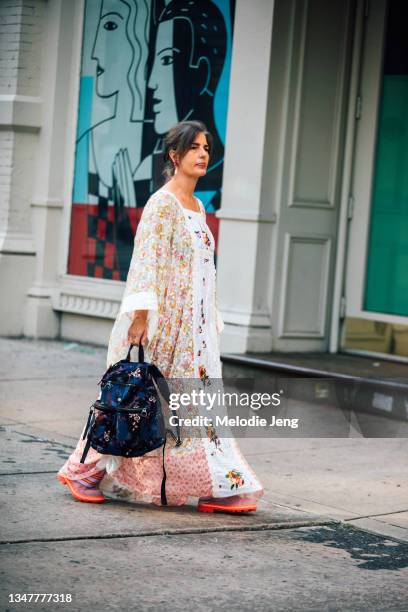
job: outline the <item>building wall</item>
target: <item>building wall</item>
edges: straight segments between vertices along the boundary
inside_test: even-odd
[[[336,236],[336,219],[339,203],[338,185],[341,174],[342,136],[344,129],[353,2],[315,0],[301,3],[291,0],[271,2],[238,0],[236,8],[224,171],[222,208],[216,214],[220,222],[217,269],[219,302],[225,324],[221,345],[222,351],[323,350],[327,347]],[[5,67],[1,85],[2,123],[9,128],[0,132],[5,144],[1,155],[6,165],[2,219],[6,218],[0,254],[0,273],[10,289],[2,307],[13,316],[2,316],[2,334],[21,334],[39,337],[57,337],[106,344],[124,287],[122,282],[67,275],[67,265],[83,13],[83,1],[43,0],[14,2],[18,15],[13,17],[19,25],[6,24],[10,38],[0,44],[12,45],[15,34],[18,52],[26,46],[30,19],[35,21],[31,42],[31,55],[21,55],[21,76]],[[10,101],[4,93],[9,78],[12,92],[25,97]],[[325,28],[325,20],[335,26]]]
[[[27,289],[33,279],[35,259],[35,247],[32,234],[31,203],[35,174],[35,162],[39,131],[41,124],[41,36],[43,31],[45,0],[10,0],[0,3],[0,213],[0,274],[3,289],[0,304],[0,334],[19,335],[23,333],[24,321],[24,311]]]
[[[331,270],[335,249],[336,186],[341,165],[342,99],[346,72],[350,2],[334,1],[329,6],[322,0],[298,3],[293,0],[272,2],[239,0],[236,6],[222,207],[216,214],[220,222],[217,269],[220,305],[226,326],[222,338],[221,350],[239,352],[294,348],[323,350],[327,343]],[[83,17],[83,2],[55,0],[15,1],[16,15],[7,10],[8,48],[17,42],[15,66],[8,60],[5,75],[14,94],[23,95],[27,126],[15,122],[20,99],[13,99],[14,114],[11,120],[3,156],[7,164],[5,210],[7,240],[17,233],[26,253],[2,251],[3,273],[12,287],[16,271],[21,281],[11,295],[7,307],[17,303],[13,322],[7,321],[0,333],[65,338],[105,343],[117,312],[124,283],[66,274],[68,250]],[[301,282],[304,258],[309,258],[310,269],[305,272],[310,284],[306,298]],[[309,230],[322,216],[322,210],[334,218],[314,232]],[[322,16],[337,25],[332,32],[325,32]],[[324,119],[318,126],[313,106],[318,104]],[[321,88],[313,80],[313,75],[324,69]],[[316,297],[324,304],[323,311],[316,313]],[[322,150],[313,151],[313,140],[323,144]],[[317,168],[313,181],[306,175]],[[316,158],[310,163],[309,147]]]

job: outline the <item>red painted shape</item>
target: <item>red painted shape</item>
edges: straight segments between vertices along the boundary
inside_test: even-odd
[[[98,213],[98,206],[93,204],[75,203],[72,205],[68,263],[67,270],[68,274],[83,276],[88,276],[88,263],[95,262],[96,246],[96,239],[88,237],[88,217],[92,216],[96,217]],[[134,236],[144,208],[140,207],[138,208],[128,208],[126,211],[129,216],[129,218]],[[215,217],[215,213],[207,213],[206,216],[207,223],[214,236],[216,253],[218,248],[218,236],[219,220]],[[115,255],[115,247],[106,243],[105,248],[105,265],[112,269]],[[102,219],[97,219],[97,232],[100,239],[104,239],[106,235],[106,220]],[[114,221],[114,208],[109,206],[107,212],[107,217],[108,221]],[[113,280],[120,280],[118,271],[113,271]],[[98,266],[95,276],[102,277],[102,269]]]
[[[97,224],[97,237],[101,240],[105,240],[106,234],[106,220],[104,219],[98,219]]]
[[[115,246],[111,243],[106,243],[105,245],[104,260],[104,266],[113,270],[114,264]]]
[[[88,215],[92,214],[96,215],[97,209],[97,205],[77,204],[72,204],[71,225],[69,247],[68,270],[68,274],[87,276],[87,263],[94,260],[95,252],[95,240],[87,237],[88,231],[87,227],[88,221]]]

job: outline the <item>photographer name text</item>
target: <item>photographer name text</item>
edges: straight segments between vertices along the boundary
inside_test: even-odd
[[[169,419],[170,426],[178,425],[189,427],[209,427],[214,426],[237,427],[283,427],[298,428],[299,418],[277,418],[273,415],[270,420],[254,415],[247,417],[234,416],[236,417],[221,416],[217,415],[213,417],[199,415],[189,418],[184,418],[172,415]]]

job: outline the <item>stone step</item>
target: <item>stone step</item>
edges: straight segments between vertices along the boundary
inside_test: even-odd
[[[408,421],[408,365],[400,363],[346,354],[316,353],[248,353],[244,354],[222,353],[221,358],[223,365],[223,377],[227,379],[253,378],[257,389],[266,386],[269,392],[284,388],[286,396],[307,401],[323,401],[327,403],[333,403],[345,409],[386,416],[397,420]]]

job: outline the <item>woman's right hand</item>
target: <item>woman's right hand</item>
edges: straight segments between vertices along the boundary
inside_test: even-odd
[[[145,347],[148,341],[147,334],[147,318],[148,310],[135,310],[134,313],[133,319],[128,331],[128,343],[138,345],[141,343]]]

